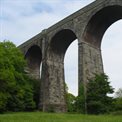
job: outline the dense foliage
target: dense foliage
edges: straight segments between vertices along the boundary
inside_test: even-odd
[[[98,75],[96,74],[95,78],[91,79],[87,85],[87,112],[91,114],[99,114],[103,113],[110,112],[112,108],[113,98],[108,96],[107,94],[110,94],[114,92],[112,87],[110,86],[110,82],[108,80],[108,76],[104,74]]]
[[[24,71],[24,67],[26,66],[26,62],[20,50],[12,43],[8,41],[7,42],[3,41],[5,42],[0,42],[0,112],[7,111],[25,111],[32,110],[35,108],[36,104],[34,100],[34,94],[37,94],[35,93],[34,92],[34,81],[27,76]],[[35,99],[37,99],[36,97]]]
[[[81,113],[85,114],[86,112],[86,100],[84,91],[84,87],[83,84],[81,84],[79,90],[79,95],[77,96],[72,95],[74,94],[68,93],[68,89],[67,85],[65,85],[66,87],[66,96],[67,106],[68,112],[75,113]]]
[[[114,92],[112,87],[110,86],[110,82],[108,80],[108,76],[104,74],[97,75],[97,73],[94,78],[89,80],[88,84],[87,82],[86,90],[84,90],[85,88],[83,84],[80,85],[79,94],[77,97],[73,96],[71,93],[67,93],[67,101],[68,111],[71,112],[83,113],[94,114],[98,114],[109,113],[119,111],[119,114],[122,113],[122,89],[119,89],[117,93],[115,98],[113,97],[108,96],[108,94],[110,94]]]
[[[75,108],[75,104],[76,98],[73,94],[69,93],[68,92],[68,87],[66,83],[65,84],[66,97],[67,111],[70,112],[76,112]]]
[[[115,110],[113,111],[121,111],[122,114],[122,88],[121,88],[116,92],[114,102]]]
[[[76,103],[76,98],[73,94],[69,93],[67,95],[67,104],[68,112],[76,112],[75,101]]]
[[[79,89],[79,94],[76,98],[75,106],[76,110],[75,108],[76,112],[81,113],[86,113],[86,96],[84,87],[83,83],[81,83]]]

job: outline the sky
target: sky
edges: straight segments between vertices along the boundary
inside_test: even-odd
[[[0,41],[7,40],[9,40],[16,44],[17,46],[21,44],[32,37],[41,32],[42,30],[47,28],[66,17],[94,1],[95,0],[0,0]],[[111,84],[115,89],[116,90],[120,88],[122,88],[122,39],[122,20],[119,20],[109,27],[104,36],[102,42],[102,54],[104,66],[104,70],[107,75],[109,76],[111,83]],[[66,53],[64,62],[65,64],[65,76],[66,84],[67,82],[69,88],[69,92],[74,93],[72,94],[77,95],[78,89],[77,91],[78,85],[78,49],[77,40],[71,44]]]

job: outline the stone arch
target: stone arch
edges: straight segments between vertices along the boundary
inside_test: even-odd
[[[118,20],[122,19],[122,6],[118,5],[110,5],[112,6],[108,6],[103,8],[95,13],[90,19],[85,29],[83,36],[83,40],[88,43],[95,47],[100,49],[101,47],[101,41],[104,34],[108,27]]]
[[[65,76],[65,72],[64,61],[66,52],[68,48],[77,38],[76,34],[70,29],[63,29],[59,31],[52,37],[50,45],[51,47],[50,46],[51,52],[50,50],[51,54],[50,54],[54,61],[54,62],[58,62],[62,64],[63,64],[62,67],[62,77],[64,81],[65,82],[66,82],[65,79],[66,81]]]
[[[46,102],[46,104],[42,104],[44,112],[45,111],[49,111],[52,107],[55,112],[65,112],[66,110],[66,104],[65,91],[65,87],[64,80],[65,82],[64,69],[64,59],[65,53],[70,44],[77,38],[75,34],[72,30],[66,29],[64,29],[59,31],[51,38],[46,55],[46,59],[45,66],[47,71],[45,71],[45,76],[46,78],[45,83],[45,87],[49,89],[46,91],[45,92],[44,95],[43,95]],[[46,95],[45,94],[49,94],[47,95],[50,96],[45,98]]]
[[[50,60],[51,61],[55,63],[53,64],[56,64],[62,67],[60,68],[56,69],[60,71],[58,72],[62,71],[62,80],[65,81],[64,68],[64,62],[65,54],[68,48],[73,41],[77,39],[77,37],[75,33],[70,29],[63,29],[61,30],[56,33],[55,34],[52,38],[50,42],[49,54]]]
[[[52,37],[50,44],[50,49],[48,49],[52,52],[51,53],[53,52],[54,54],[62,56],[63,59],[65,54],[65,53],[70,44],[76,39],[77,39],[76,35],[72,30],[68,29],[63,29],[59,31]],[[63,63],[63,60],[62,61]]]
[[[25,58],[27,61],[28,66],[27,71],[31,76],[37,79],[40,79],[40,66],[42,59],[42,53],[40,47],[36,45],[32,45],[34,46],[31,46],[28,50],[25,55]]]

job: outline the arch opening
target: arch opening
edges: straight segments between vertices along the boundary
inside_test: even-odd
[[[75,57],[78,58],[78,44],[77,45],[78,40],[76,41],[77,38],[75,34],[72,30],[66,29],[64,29],[60,31],[52,38],[51,43],[51,50],[50,48],[51,55],[50,53],[51,60],[52,60],[57,63],[62,65],[61,69],[60,67],[59,67],[61,71],[60,76],[60,77],[64,78],[62,80],[68,85],[69,91],[73,94],[77,95],[78,91],[77,89],[78,89],[78,63],[78,59],[74,59]],[[75,73],[72,71],[70,70],[73,70],[77,73]],[[77,75],[77,76],[75,76],[72,75]],[[76,86],[73,88],[71,87]],[[75,62],[75,64],[72,63]],[[76,79],[75,80],[75,81],[72,80]],[[71,49],[70,47],[71,45]],[[76,53],[77,55],[75,55]],[[71,75],[73,76],[69,76]],[[74,92],[75,90],[75,94]],[[72,69],[73,68],[75,69]],[[70,80],[72,81],[69,81]]]
[[[52,39],[51,43],[51,47],[53,52],[61,55],[64,54],[65,54],[66,51],[70,44],[77,38],[73,31],[72,31],[68,29],[66,29],[59,31]]]
[[[77,39],[73,41],[69,46],[66,52],[64,60],[64,64],[65,76],[65,81],[68,87],[68,92],[76,96],[78,95],[78,41]]]
[[[122,20],[120,20],[116,22],[109,27],[105,33],[102,40],[102,45],[101,45],[103,57],[104,69],[105,73],[109,76],[111,84],[115,91],[116,92],[121,86],[122,88],[122,81],[121,83],[122,79],[121,75],[122,73],[122,63],[121,65],[122,59],[122,52],[121,54],[122,50],[122,34],[121,36],[122,32]],[[112,97],[114,95],[113,93]]]
[[[98,49],[98,53],[99,52],[102,53],[99,50],[99,48],[100,50],[102,45],[101,45],[104,38],[104,35],[107,29],[109,29],[110,26],[118,21],[122,21],[122,6],[118,5],[114,5],[106,7],[105,7],[93,15],[90,19],[85,29],[83,36],[83,41],[84,41],[96,49]],[[110,57],[114,51],[115,50],[111,50],[110,54],[107,56]],[[114,35],[115,34],[111,35],[113,39],[114,37]],[[113,66],[108,65],[110,70],[110,68]],[[107,60],[109,60],[109,64],[111,64],[110,61],[110,59]],[[111,41],[109,44],[109,46],[111,45]],[[103,41],[107,43],[109,42]],[[111,60],[115,60],[113,59],[115,58],[111,59]],[[109,38],[110,41],[110,36]],[[104,49],[103,46],[102,48]],[[104,60],[104,55],[103,58]],[[117,76],[116,78],[118,79]],[[108,47],[110,48],[112,47]],[[113,65],[115,65],[114,63]],[[106,69],[106,65],[105,68]],[[104,71],[106,72],[106,70]],[[117,42],[116,43],[117,45]],[[107,51],[106,52],[107,54]]]
[[[83,36],[84,40],[97,48],[101,48],[101,41],[104,34],[108,27],[118,20],[122,19],[122,6],[116,5],[112,5],[114,6],[109,6],[104,8],[96,13],[90,20],[88,23]]]
[[[41,75],[40,77],[40,70],[42,58],[42,53],[40,47],[36,45],[35,45],[31,47],[30,47],[25,56],[26,61],[27,59],[28,68],[29,69],[27,69],[29,74],[33,77],[37,79],[40,79]]]

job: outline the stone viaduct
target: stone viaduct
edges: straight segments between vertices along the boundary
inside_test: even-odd
[[[82,82],[85,86],[89,78],[93,77],[95,73],[104,73],[101,52],[101,41],[104,34],[108,27],[112,24],[118,20],[122,19],[122,0],[97,0],[92,3],[88,5],[80,10],[69,16],[52,26],[44,30],[40,33],[32,38],[21,45],[19,47],[23,52],[28,63],[28,67],[27,70],[30,75],[37,79],[40,79],[41,84],[40,93],[40,103],[39,108],[43,111],[48,111],[51,109],[56,112],[66,112],[65,90],[64,85],[65,80],[64,71],[64,59],[65,53],[70,44],[76,39],[78,39],[78,81],[79,87]],[[42,65],[41,76],[40,75],[40,65]]]

